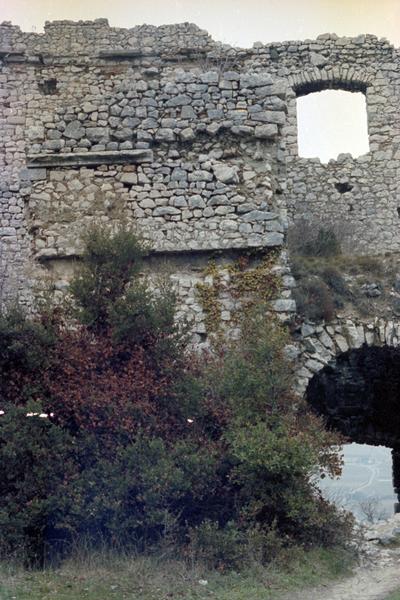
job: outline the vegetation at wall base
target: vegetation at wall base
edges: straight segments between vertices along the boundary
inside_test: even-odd
[[[167,543],[182,560],[222,571],[257,564],[269,564],[290,550],[347,546],[353,520],[327,503],[309,481],[312,475],[322,471],[336,476],[340,470],[340,460],[334,448],[339,442],[291,391],[291,367],[284,354],[287,332],[269,316],[265,303],[250,304],[241,321],[241,337],[201,356],[188,350],[186,328],[175,321],[175,295],[168,287],[153,288],[140,274],[144,251],[134,234],[123,229],[112,236],[103,230],[89,230],[85,254],[71,285],[71,310],[66,314],[59,308],[31,319],[15,311],[4,313],[0,322],[0,385],[1,401],[0,432],[0,555],[35,567],[65,559],[83,539],[94,550],[100,546],[126,552],[160,551]]]
[[[400,589],[391,594],[384,599],[386,600],[400,600]]]
[[[307,588],[329,582],[348,575],[353,565],[351,557],[341,549],[319,549],[308,551],[292,549],[265,567],[255,563],[238,570],[211,570],[199,563],[193,564],[175,559],[164,552],[150,555],[122,556],[112,552],[78,552],[59,567],[30,571],[8,564],[0,564],[0,597],[4,600],[57,600],[164,600],[176,599],[189,600],[278,600],[284,595],[286,599],[290,593],[305,589],[303,597],[307,597]]]

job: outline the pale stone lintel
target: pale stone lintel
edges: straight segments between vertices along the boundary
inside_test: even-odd
[[[112,151],[93,152],[54,154],[42,154],[32,155],[28,157],[27,164],[27,168],[45,167],[49,168],[64,167],[69,167],[92,166],[114,164],[133,164],[153,161],[153,151],[146,149],[138,149],[136,150]]]

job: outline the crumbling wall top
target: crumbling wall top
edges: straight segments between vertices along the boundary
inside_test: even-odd
[[[97,19],[93,21],[45,21],[44,33],[22,32],[20,28],[8,22],[0,23],[0,49],[19,50],[23,49],[27,56],[38,54],[66,57],[92,56],[103,50],[118,49],[140,49],[145,53],[152,53],[161,55],[179,52],[183,55],[193,52],[210,51],[216,44],[207,32],[190,23],[156,26],[144,24],[127,29],[110,27],[107,19]]]
[[[301,60],[306,55],[317,55],[314,59],[317,63],[323,61],[317,54],[338,53],[343,57],[358,50],[372,51],[375,59],[388,59],[398,56],[393,46],[387,39],[368,34],[362,34],[355,37],[340,37],[332,32],[319,35],[316,40],[289,41],[268,43],[255,42],[252,49],[235,48],[213,40],[208,32],[191,23],[170,24],[159,26],[144,24],[129,28],[110,27],[107,19],[101,18],[91,21],[72,21],[68,20],[46,21],[43,33],[23,32],[20,28],[7,21],[0,24],[0,51],[24,51],[27,57],[39,54],[57,57],[89,57],[98,56],[99,52],[122,50],[137,50],[145,54],[190,56],[216,51],[224,53],[243,55],[245,53],[274,62],[295,62]]]

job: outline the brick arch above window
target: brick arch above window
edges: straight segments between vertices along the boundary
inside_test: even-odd
[[[366,72],[360,72],[353,68],[333,67],[332,68],[308,70],[294,74],[289,77],[290,84],[297,97],[303,96],[311,93],[328,90],[340,90],[354,92],[361,92],[366,94],[368,88],[373,82],[374,74]]]

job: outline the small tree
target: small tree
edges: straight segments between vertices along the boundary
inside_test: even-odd
[[[384,509],[380,504],[379,498],[373,497],[367,497],[359,502],[359,508],[363,516],[368,523],[373,524],[379,521],[384,519],[387,515]]]
[[[58,421],[75,429],[84,428],[112,433],[123,431],[131,433],[141,428],[147,431],[165,430],[171,426],[171,412],[179,412],[174,401],[174,380],[178,379],[184,364],[185,330],[175,320],[176,297],[170,285],[164,283],[156,289],[140,274],[147,251],[141,240],[130,230],[122,228],[113,235],[105,229],[92,228],[85,237],[85,250],[70,287],[75,313],[81,323],[81,327],[61,329],[44,378],[48,407],[56,414]]]
[[[148,253],[140,239],[128,229],[122,228],[112,236],[106,228],[92,227],[84,237],[85,248],[80,262],[77,267],[75,276],[70,285],[70,291],[76,303],[77,309],[77,315],[80,321],[93,329],[100,329],[109,327],[110,312],[115,304],[125,293],[129,284],[134,276],[137,276],[142,266],[142,259]]]

